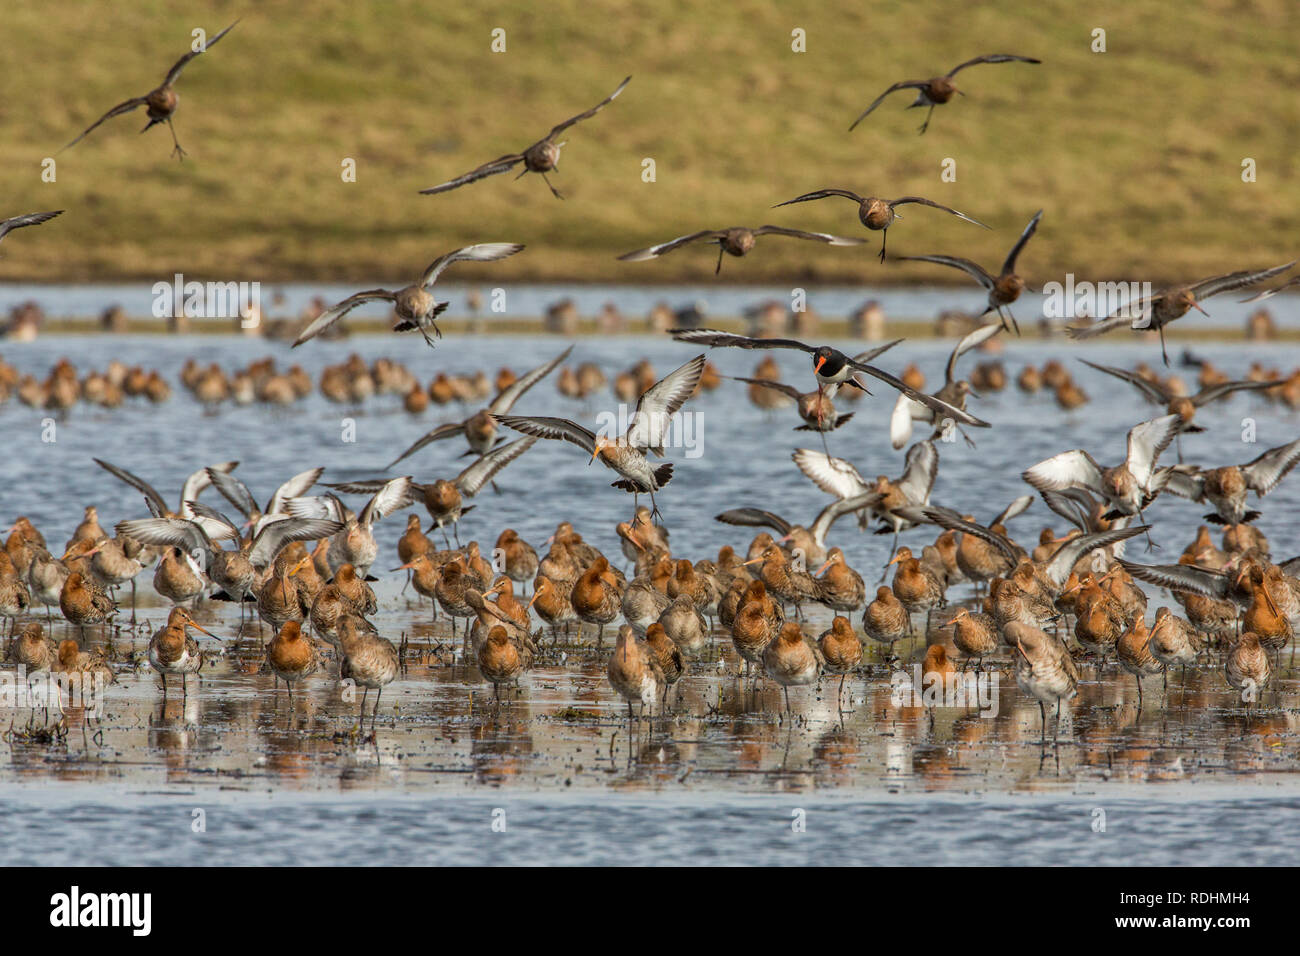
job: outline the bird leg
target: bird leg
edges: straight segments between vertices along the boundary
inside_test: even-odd
[[[563,200],[564,198],[562,194],[552,185],[544,172],[540,174],[555,198]]]
[[[886,254],[887,232],[887,228],[882,231],[882,247],[880,251],[879,258],[881,263],[885,262]]]
[[[935,104],[931,104],[925,120],[919,129],[919,134],[924,134],[928,128],[928,124],[932,115]]]
[[[174,148],[171,155],[176,156],[182,162],[187,152],[180,145],[175,132],[172,120],[169,116],[166,121],[173,138],[174,144]]]

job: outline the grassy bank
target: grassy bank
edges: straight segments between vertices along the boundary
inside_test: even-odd
[[[964,210],[996,227],[992,233],[914,206],[889,237],[895,254],[951,253],[995,266],[1035,209],[1048,211],[1021,265],[1035,284],[1063,276],[1175,280],[1291,259],[1300,229],[1300,63],[1295,54],[1300,15],[1291,1],[1081,4],[1065,0],[990,6],[961,3],[828,3],[813,5],[579,2],[450,4],[314,3],[54,2],[6,10],[5,34],[13,59],[0,112],[0,161],[7,175],[3,214],[66,207],[61,220],[7,237],[0,258],[0,279],[151,279],[181,271],[188,277],[410,281],[438,252],[472,241],[520,240],[530,247],[515,259],[462,272],[507,280],[712,281],[714,258],[706,248],[685,249],[652,263],[620,263],[615,254],[701,228],[766,222],[861,235],[852,204],[838,199],[772,211],[771,204],[823,185],[888,195],[921,194]],[[725,261],[720,281],[965,281],[957,272],[920,264],[877,264],[872,244],[843,250],[769,237],[747,259]],[[240,15],[244,19],[219,47],[190,64],[178,86],[177,130],[190,159],[173,161],[165,127],[139,136],[144,111],[110,120],[57,160],[57,182],[41,183],[41,162],[112,105],[155,86],[200,25],[212,33]],[[539,138],[554,123],[599,101],[629,72],[634,80],[608,111],[570,130],[556,184],[568,198],[557,202],[537,177],[500,176],[433,198],[416,192]],[[924,137],[906,91],[894,95],[851,134],[850,121],[894,80],[927,78],[979,53],[1037,55],[1045,63],[977,66],[957,77],[969,95],[939,109]],[[490,32],[506,29],[507,53],[490,52]],[[790,51],[794,28],[807,31],[807,53]],[[357,160],[357,182],[341,181],[342,159]],[[1106,29],[1107,53],[1090,51],[1095,28]],[[1257,163],[1258,182],[1240,180],[1245,156]],[[642,159],[655,159],[657,182],[642,183]],[[940,182],[941,163],[956,160],[957,182]]]

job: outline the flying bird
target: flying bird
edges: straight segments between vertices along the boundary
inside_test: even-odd
[[[1156,329],[1159,333],[1164,364],[1169,367],[1164,331],[1165,327],[1194,308],[1203,314],[1208,315],[1199,303],[1213,295],[1246,287],[1273,277],[1289,269],[1296,264],[1294,260],[1283,265],[1260,271],[1243,270],[1207,278],[1188,285],[1171,287],[1120,306],[1113,315],[1091,325],[1070,328],[1066,331],[1072,338],[1085,339],[1102,335],[1126,325],[1140,331]]]
[[[557,169],[561,148],[567,143],[563,142],[556,143],[555,138],[568,128],[595,115],[618,96],[631,80],[628,75],[613,93],[592,108],[553,127],[547,136],[528,147],[521,153],[506,154],[450,181],[419,191],[426,196],[449,191],[484,178],[509,171],[522,162],[524,167],[516,179],[528,172],[539,173],[556,198],[563,199],[562,195],[547,179],[547,172]]]
[[[981,316],[995,310],[1006,329],[1006,318],[1010,318],[1018,336],[1018,326],[1008,306],[1018,299],[1025,287],[1025,281],[1014,271],[1018,256],[1035,232],[1043,212],[1041,208],[1031,220],[1009,253],[998,276],[992,275],[980,266],[968,259],[941,255],[907,256],[898,257],[898,261],[924,261],[949,266],[964,271],[988,291],[987,306]]]
[[[886,254],[887,229],[903,217],[895,211],[895,207],[906,204],[918,204],[942,210],[962,219],[987,229],[987,225],[954,209],[921,197],[907,196],[892,200],[871,196],[861,196],[847,189],[827,188],[805,194],[777,205],[776,207],[831,197],[843,197],[859,203],[858,213],[861,224],[871,231],[882,231],[882,246],[879,260],[884,261]]]
[[[1116,466],[1104,468],[1086,451],[1078,449],[1062,453],[1036,464],[1022,473],[1022,478],[1040,493],[1078,488],[1095,493],[1104,499],[1109,509],[1102,517],[1109,521],[1121,516],[1139,516],[1170,480],[1173,469],[1156,467],[1156,460],[1177,434],[1181,419],[1176,415],[1166,415],[1137,425],[1128,431],[1126,459]]]
[[[715,274],[719,274],[724,253],[741,258],[753,249],[756,237],[764,235],[777,235],[815,241],[835,246],[848,246],[864,244],[865,239],[841,237],[825,233],[809,232],[770,225],[764,225],[756,228],[734,227],[718,230],[702,230],[656,245],[624,254],[617,258],[622,261],[643,261],[659,257],[693,242],[702,240],[720,245]]]
[[[486,243],[461,248],[435,259],[427,268],[419,282],[396,291],[377,289],[357,293],[326,310],[306,327],[292,344],[296,347],[313,338],[357,307],[371,301],[391,301],[399,320],[392,328],[397,332],[419,330],[429,345],[434,344],[427,331],[431,328],[440,339],[441,335],[435,320],[451,303],[438,302],[430,291],[440,274],[451,264],[458,261],[497,261],[515,254],[525,247],[520,243]]]
[[[625,433],[617,438],[601,437],[568,419],[545,417],[501,416],[500,423],[524,434],[549,439],[570,441],[592,455],[589,464],[599,458],[604,465],[623,476],[611,486],[634,494],[649,493],[652,503],[652,517],[659,514],[653,493],[671,481],[673,466],[670,462],[654,466],[647,457],[647,450],[661,457],[671,418],[696,391],[705,363],[705,356],[701,354],[667,375],[644,392],[638,401],[631,423]]]
[[[148,121],[142,133],[159,123],[166,123],[173,136],[174,146],[172,154],[183,160],[186,153],[177,140],[172,118],[178,106],[179,98],[173,87],[184,68],[191,60],[215,46],[239,21],[237,20],[197,49],[191,49],[174,64],[161,85],[145,95],[127,100],[112,108],[62,149],[70,148],[108,119],[131,112],[141,106],[146,106]]]
[[[878,97],[850,126],[850,132],[890,94],[901,89],[914,89],[918,91],[915,101],[908,107],[929,106],[927,116],[919,131],[922,135],[926,130],[935,106],[946,103],[957,93],[966,95],[954,85],[952,79],[959,71],[968,67],[984,63],[1022,62],[1038,65],[1042,61],[1034,58],[1004,54],[978,56],[959,65],[946,74],[923,81],[901,81],[894,84]]]
[[[881,380],[915,401],[959,422],[976,427],[991,427],[987,423],[945,402],[920,392],[883,370],[852,358],[829,346],[812,346],[794,340],[773,338],[758,339],[714,330],[677,328],[668,330],[675,340],[712,347],[735,347],[747,349],[791,349],[804,351],[812,355],[814,375],[822,392],[829,386],[847,385],[868,391],[854,376],[856,372],[861,372]]]
[[[402,460],[433,442],[464,434],[470,449],[463,454],[486,455],[498,443],[503,440],[497,433],[497,416],[506,414],[526,391],[546,376],[568,357],[572,350],[572,345],[553,360],[527,373],[499,393],[490,404],[462,422],[445,423],[428,432],[385,467],[390,469]]]

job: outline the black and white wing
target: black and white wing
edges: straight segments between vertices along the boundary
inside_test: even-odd
[[[670,426],[670,419],[695,392],[698,386],[705,362],[705,357],[702,353],[667,375],[644,392],[638,401],[632,422],[625,436],[627,444],[636,448],[647,448],[662,456],[664,440]]]
[[[494,416],[499,423],[524,434],[546,439],[567,441],[578,446],[589,454],[594,454],[596,447],[596,435],[585,428],[569,420],[551,417],[517,416]]]

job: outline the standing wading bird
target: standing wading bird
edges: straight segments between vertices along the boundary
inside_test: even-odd
[[[450,548],[450,542],[445,534],[445,525],[451,523],[459,546],[457,525],[462,515],[475,506],[464,506],[463,499],[473,497],[504,467],[530,449],[537,440],[533,436],[511,442],[485,454],[450,481],[441,479],[425,484],[410,482],[407,502],[396,504],[397,508],[422,500],[432,520],[428,530],[443,529],[444,540]],[[374,494],[386,484],[383,479],[336,484],[327,486],[347,494]]]
[[[63,210],[26,214],[9,218],[4,220],[0,220],[0,241],[12,230],[43,223],[61,214]]]
[[[604,465],[622,475],[612,486],[634,494],[649,493],[652,503],[652,516],[659,516],[654,494],[671,480],[673,468],[672,462],[653,466],[646,455],[647,450],[661,457],[664,451],[663,445],[671,424],[671,418],[696,391],[705,363],[705,356],[701,354],[667,375],[644,392],[639,399],[629,427],[620,438],[599,436],[565,418],[504,416],[497,419],[501,424],[520,432],[542,438],[569,441],[591,454],[589,464],[599,458]]]
[[[1007,54],[982,55],[960,64],[948,73],[925,81],[901,81],[894,84],[878,97],[854,122],[849,128],[850,132],[890,94],[901,89],[914,89],[918,90],[916,99],[908,108],[929,106],[926,118],[919,131],[922,135],[927,129],[934,107],[948,102],[956,92],[965,95],[963,91],[957,89],[952,80],[956,73],[967,67],[985,63],[1022,62],[1033,64],[1041,63],[1039,59]]]
[[[395,332],[418,330],[430,346],[434,344],[427,331],[431,328],[436,336],[442,338],[435,318],[449,307],[449,302],[437,302],[431,290],[441,273],[451,264],[458,261],[497,261],[518,253],[525,246],[515,243],[484,243],[461,248],[435,259],[426,269],[418,282],[396,291],[376,289],[356,293],[321,313],[298,335],[292,346],[296,347],[313,338],[357,307],[369,301],[388,301],[393,303],[399,321],[392,327]]]
[[[945,371],[945,385],[933,394],[937,399],[964,410],[967,394],[980,397],[972,388],[968,380],[955,378],[956,364],[963,354],[987,341],[1003,329],[1001,324],[991,323],[974,330],[962,338],[951,352]],[[890,434],[891,444],[894,449],[902,449],[912,437],[912,421],[918,421],[935,426],[934,438],[940,437],[945,429],[944,418],[931,407],[921,405],[904,395],[899,395],[890,420]],[[974,447],[974,442],[958,427],[968,445]]]
[[[958,421],[976,427],[991,427],[987,423],[947,403],[918,391],[887,372],[853,358],[829,346],[811,346],[795,340],[774,338],[758,339],[714,330],[675,328],[668,331],[675,340],[710,347],[734,347],[748,349],[790,349],[803,351],[812,355],[813,371],[821,392],[830,385],[848,385],[870,393],[855,377],[855,373],[862,372],[882,381],[916,401]]]
[[[702,230],[656,245],[624,254],[616,258],[622,261],[637,262],[657,258],[693,242],[701,240],[720,245],[715,274],[719,274],[724,253],[741,258],[753,249],[756,237],[766,235],[777,235],[820,242],[834,246],[849,246],[863,244],[866,240],[859,238],[847,238],[825,233],[809,232],[770,225],[764,225],[756,228],[734,227],[717,230]]]
[[[522,162],[525,168],[516,179],[529,172],[539,173],[555,197],[560,200],[564,198],[546,177],[547,172],[558,169],[560,151],[565,142],[555,143],[555,138],[568,128],[595,115],[618,96],[631,80],[628,75],[613,93],[594,107],[553,127],[546,137],[536,142],[520,153],[503,155],[455,179],[421,191],[425,195],[442,193],[493,175],[507,172]]]
[[[859,204],[858,216],[863,226],[872,231],[882,231],[882,247],[880,251],[880,261],[884,262],[886,255],[887,231],[902,216],[896,212],[895,207],[904,204],[918,204],[942,210],[962,219],[987,229],[987,225],[954,209],[921,197],[907,196],[892,200],[871,196],[862,196],[849,190],[840,188],[824,188],[778,204],[772,208],[832,197],[841,197],[849,199]]]
[[[1041,208],[1031,220],[1007,256],[998,275],[994,276],[969,259],[944,255],[900,256],[897,261],[924,261],[953,267],[965,272],[988,291],[987,305],[981,316],[991,311],[996,311],[1005,329],[1007,317],[1019,336],[1019,327],[1008,306],[1019,298],[1026,285],[1023,278],[1014,272],[1018,255],[1035,232],[1043,212]]]
[[[108,119],[131,112],[142,105],[147,107],[148,123],[141,132],[145,132],[154,125],[165,122],[173,135],[174,147],[172,154],[183,160],[186,153],[180,145],[175,133],[172,117],[178,106],[179,98],[173,87],[187,63],[212,47],[240,21],[236,21],[209,40],[190,50],[175,63],[160,86],[145,95],[127,100],[109,110],[63,149],[70,148]]]
[[[1262,271],[1244,270],[1203,279],[1188,285],[1171,287],[1122,305],[1111,316],[1087,326],[1067,328],[1067,333],[1071,338],[1086,339],[1102,335],[1126,325],[1137,331],[1158,330],[1164,364],[1169,366],[1164,330],[1167,325],[1180,318],[1193,308],[1208,316],[1199,303],[1213,295],[1246,287],[1276,276],[1295,265],[1294,261]]]
[[[505,439],[497,434],[497,416],[507,414],[524,393],[545,377],[570,355],[572,350],[572,345],[553,360],[531,371],[500,391],[490,404],[462,422],[442,424],[425,434],[385,467],[390,469],[402,460],[431,443],[463,434],[469,445],[468,454],[486,455],[495,445]]]

